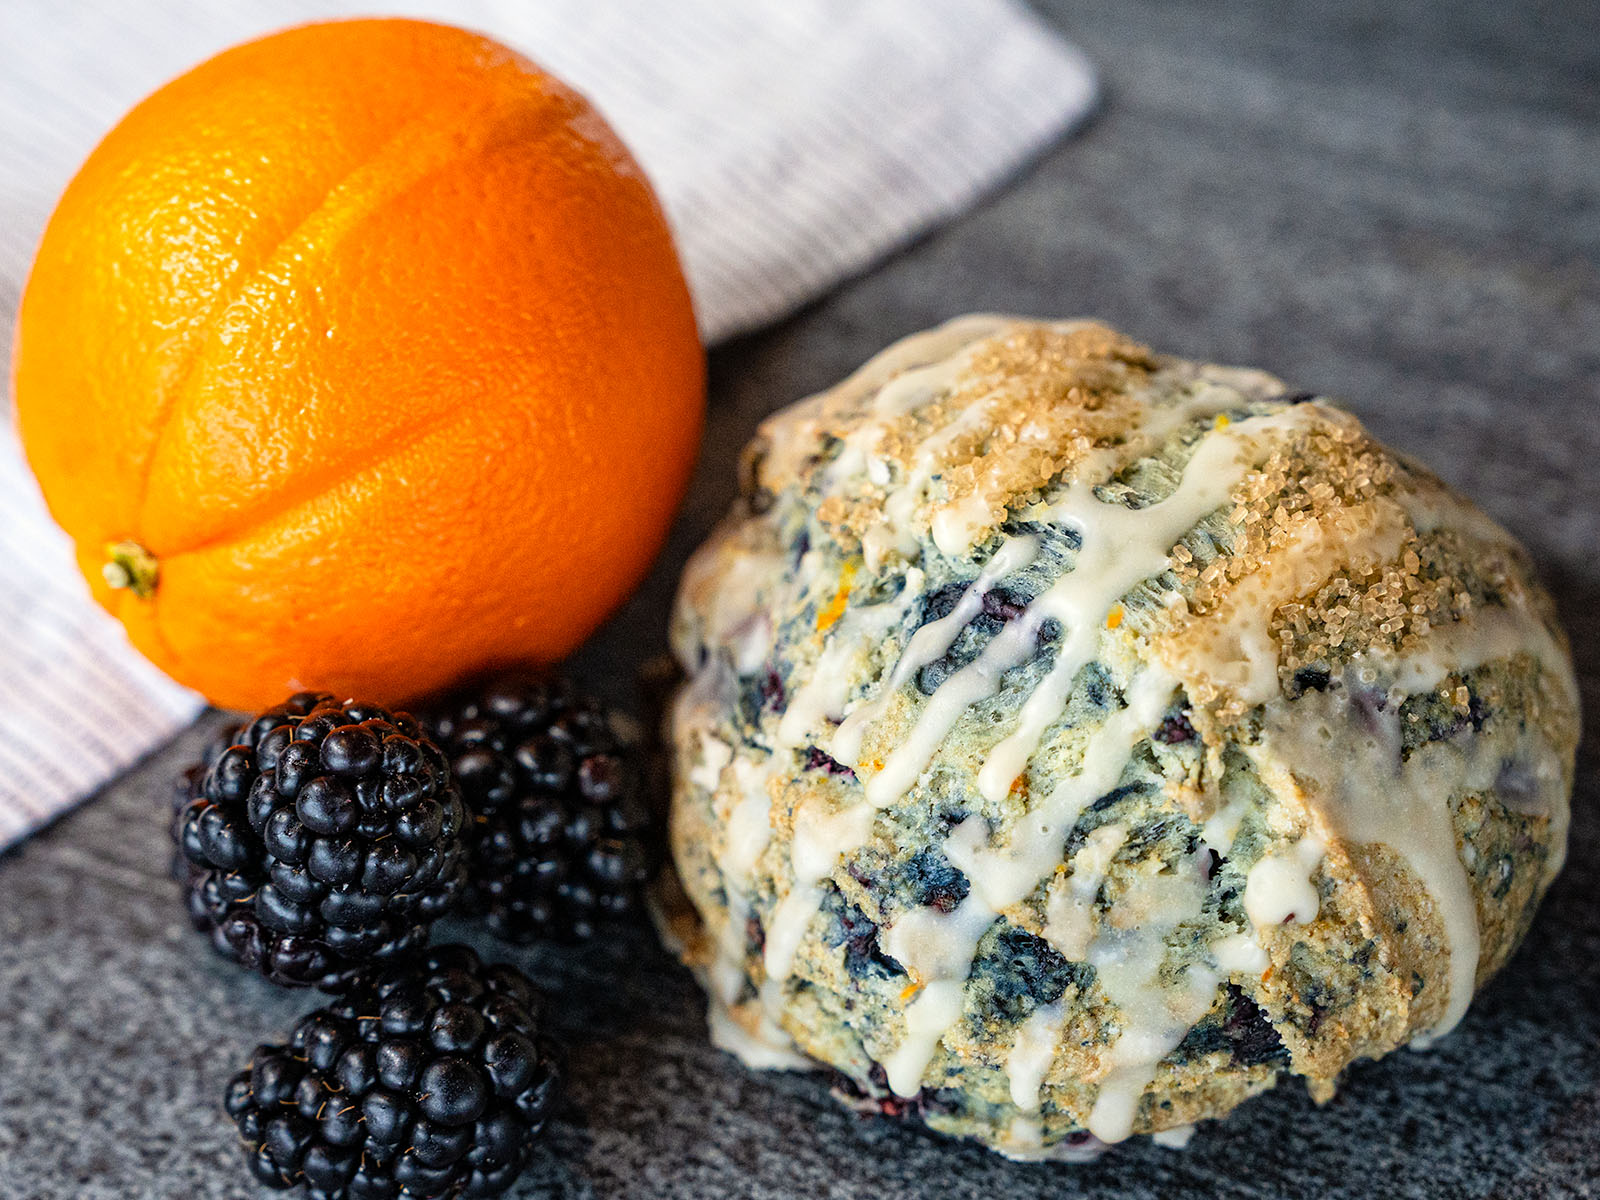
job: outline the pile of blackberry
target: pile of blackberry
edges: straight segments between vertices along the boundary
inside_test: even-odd
[[[239,1127],[253,1175],[269,1188],[305,1187],[310,1200],[413,1200],[498,1196],[521,1174],[553,1103],[559,1076],[531,983],[511,967],[485,967],[468,947],[427,947],[430,925],[448,911],[478,915],[512,941],[587,939],[604,920],[636,909],[650,864],[638,749],[623,742],[600,707],[551,677],[518,675],[454,700],[425,727],[410,715],[305,692],[224,732],[178,780],[173,804],[174,876],[182,883],[191,918],[221,953],[284,985],[317,985],[341,998],[301,1020],[287,1044],[258,1047],[250,1067],[230,1083],[225,1108]]]
[[[462,910],[485,917],[494,932],[511,941],[583,941],[609,920],[636,911],[653,860],[648,849],[651,820],[644,805],[637,751],[618,736],[601,707],[556,678],[526,674],[504,677],[446,707],[428,722],[449,760],[451,771],[475,817],[468,835],[468,884]]]
[[[230,1081],[225,1107],[238,1126],[254,1176],[271,1189],[305,1185],[312,1200],[378,1200],[485,1197],[505,1192],[523,1169],[555,1101],[559,1075],[554,1048],[542,1034],[537,993],[523,974],[506,966],[485,967],[468,947],[434,947],[410,969],[390,971],[300,1021],[287,1044],[259,1046],[249,1067]]]
[[[462,835],[469,818],[442,754],[410,715],[316,693],[302,693],[261,714],[238,732],[234,743],[213,757],[203,777],[185,776],[193,794],[176,821],[178,843],[191,868],[184,884],[190,916],[223,954],[283,985],[343,990],[372,965],[400,961],[426,943],[430,923],[454,906],[465,885]]]

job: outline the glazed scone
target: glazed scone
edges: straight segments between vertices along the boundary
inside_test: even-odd
[[[1100,324],[970,316],[896,344],[835,388],[771,417],[745,456],[742,499],[686,570],[673,620],[673,649],[690,677],[668,720],[674,757],[673,856],[688,905],[670,925],[710,995],[715,1038],[756,1065],[826,1064],[846,1076],[845,1099],[900,1112],[1017,1157],[1078,1157],[1136,1133],[1181,1132],[1293,1074],[1323,1099],[1348,1063],[1443,1036],[1516,945],[1563,858],[1578,721],[1571,661],[1548,599],[1511,536],[1419,466],[1373,442],[1354,418],[1265,374],[1157,356]]]

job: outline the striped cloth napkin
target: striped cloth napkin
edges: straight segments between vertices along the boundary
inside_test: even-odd
[[[650,0],[404,0],[383,5],[393,15],[426,16],[480,29],[521,50],[586,93],[605,113],[654,179],[679,240],[705,335],[710,342],[772,320],[962,207],[1083,116],[1094,100],[1094,75],[1082,56],[1048,31],[1015,0]],[[193,720],[203,702],[156,672],[127,645],[119,626],[90,602],[64,536],[51,524],[6,421],[0,434],[0,849],[46,822]],[[354,13],[337,0],[78,0],[6,0],[0,7],[0,165],[0,305],[9,326],[39,234],[62,187],[99,136],[146,92],[227,45],[290,23]]]

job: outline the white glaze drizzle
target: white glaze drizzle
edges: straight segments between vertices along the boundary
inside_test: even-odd
[[[1062,335],[1090,326],[1088,321],[1037,322],[996,315],[979,315],[955,320],[927,333],[908,338],[882,353],[837,390],[858,400],[871,387],[878,388],[868,407],[869,417],[848,434],[840,454],[825,474],[825,487],[830,490],[854,476],[864,474],[870,482],[886,489],[882,499],[883,519],[862,535],[863,557],[869,569],[874,569],[892,552],[915,556],[921,531],[912,518],[940,469],[939,453],[967,432],[982,428],[987,415],[987,395],[967,404],[943,425],[929,433],[913,451],[909,468],[897,484],[889,461],[874,453],[896,419],[941,398],[970,371],[974,354],[996,336],[1022,329],[1045,328]],[[980,514],[988,511],[979,494],[960,502],[937,505],[928,529],[941,551],[953,557],[969,554],[973,544],[970,537],[950,539],[950,513],[977,505]],[[1025,427],[1020,432],[1020,445],[1045,435],[1044,427]]]
[[[708,776],[714,797],[731,793],[732,801],[720,822],[724,836],[712,855],[723,883],[726,916],[713,933],[713,958],[700,970],[708,995],[708,1017],[713,1043],[752,1066],[810,1070],[816,1065],[800,1055],[770,1009],[759,1010],[754,1031],[740,1024],[730,1011],[745,989],[746,926],[751,910],[750,883],[758,861],[770,843],[771,833],[769,786],[779,767],[773,756],[758,760],[724,757],[725,743],[701,731],[701,761],[689,774],[702,785]],[[692,694],[687,688],[680,701]]]
[[[1086,962],[1089,946],[1095,932],[1096,900],[1112,860],[1127,838],[1126,825],[1112,822],[1090,831],[1064,871],[1052,880],[1047,894],[1044,938],[1069,961]]]
[[[725,1005],[733,1005],[744,985],[745,929],[751,909],[750,882],[757,862],[769,844],[771,834],[769,785],[778,767],[772,756],[759,760],[741,758],[730,761],[719,773],[718,789],[724,776],[734,785],[730,790],[734,798],[720,822],[723,836],[714,856],[726,898],[726,918],[717,933],[717,958],[709,970],[718,996]]]
[[[1096,968],[1098,984],[1120,1009],[1121,1030],[1105,1058],[1109,1071],[1101,1081],[1085,1127],[1098,1138],[1111,1144],[1126,1139],[1133,1131],[1140,1100],[1163,1058],[1179,1045],[1192,1027],[1212,1007],[1220,980],[1215,973],[1198,965],[1185,968],[1182,988],[1165,985],[1159,975],[1166,956],[1163,938],[1183,920],[1199,916],[1199,905],[1192,910],[1172,915],[1182,919],[1137,930],[1122,942],[1098,939],[1089,959]]]
[[[733,760],[733,747],[707,729],[720,702],[726,681],[732,679],[727,665],[713,655],[673,700],[673,721],[681,737],[692,737],[696,752],[684,775],[689,784],[710,793],[714,805],[724,771]],[[734,910],[742,901],[734,890],[727,891],[728,906],[722,925],[709,930],[715,951],[712,961],[704,966],[704,983],[714,1005],[731,1001],[743,985],[742,957],[731,954],[729,930],[735,919]],[[734,855],[730,854],[730,835],[724,827],[721,846],[711,854],[720,874],[725,876]],[[731,809],[724,803],[717,814],[724,822],[732,816]]]
[[[854,659],[866,649],[866,637],[852,628],[838,629],[846,623],[843,618],[819,655],[804,683],[789,696],[777,730],[777,738],[780,745],[790,748],[805,746],[816,736],[823,720],[839,718],[847,701],[852,682],[848,668]]]
[[[855,658],[866,653],[900,623],[911,601],[921,593],[924,575],[920,568],[909,568],[898,596],[881,604],[850,606],[825,634],[825,645],[802,685],[791,693],[776,734],[781,745],[793,748],[824,740],[824,722],[841,721],[853,678],[849,667]]]
[[[732,761],[733,751],[730,745],[710,732],[701,729],[698,733],[700,749],[698,762],[688,771],[687,776],[690,783],[709,792],[716,790],[723,769]]]
[[[1196,1126],[1192,1124],[1184,1124],[1155,1132],[1151,1136],[1154,1143],[1173,1150],[1181,1150],[1187,1147],[1196,1132]]]
[[[1576,715],[1581,701],[1571,658],[1536,614],[1520,608],[1481,608],[1462,621],[1433,629],[1421,647],[1404,656],[1373,654],[1364,657],[1391,678],[1390,699],[1397,702],[1404,696],[1437,688],[1446,676],[1473,671],[1487,664],[1527,654],[1540,666],[1541,676],[1558,695],[1558,708]],[[1549,883],[1564,865],[1571,808],[1565,791],[1558,786],[1544,797],[1543,814],[1550,820],[1550,856],[1546,865],[1545,884]],[[1545,746],[1542,784],[1563,773]]]
[[[997,913],[1029,896],[1061,861],[1065,842],[1085,807],[1117,785],[1134,749],[1159,722],[1172,698],[1176,680],[1154,665],[1139,673],[1126,688],[1126,706],[1109,716],[1086,742],[1078,772],[1061,780],[1019,820],[1002,845],[992,848],[966,834],[967,826],[958,827],[945,844],[946,855],[968,876],[974,894],[980,896]]]
[[[1209,890],[1196,855],[1174,870],[1159,869],[1159,863],[1146,862],[1128,876],[1083,957],[1096,969],[1095,984],[1116,1007],[1117,1034],[1103,1060],[1107,1068],[1085,1126],[1105,1142],[1121,1141],[1131,1134],[1140,1099],[1162,1060],[1182,1041],[1195,1022],[1212,1006],[1220,979],[1216,972],[1198,965],[1186,968],[1177,987],[1162,980],[1168,941],[1181,926],[1199,920]]]
[[[881,715],[898,691],[915,677],[916,673],[945,654],[964,628],[980,612],[984,597],[1001,579],[1030,565],[1038,555],[1039,539],[1032,535],[1022,535],[1004,540],[959,599],[955,608],[945,616],[922,626],[912,635],[886,680],[874,698],[859,705],[848,714],[834,734],[828,750],[837,761],[854,765],[859,761],[862,739],[867,728]]]
[[[869,411],[874,420],[863,421],[846,435],[839,453],[823,474],[823,491],[832,493],[855,476],[882,469],[874,466],[872,452],[883,436],[887,423],[934,399],[949,388],[969,366],[971,354],[980,343],[1012,326],[1013,319],[995,316],[977,315],[954,320],[933,330],[907,337],[876,356],[832,392],[838,399],[859,398],[871,393]]]
[[[753,671],[770,655],[773,632],[771,618],[759,602],[763,584],[782,575],[787,566],[786,556],[773,552],[749,552],[726,559],[723,555],[700,552],[691,562],[690,572],[722,567],[726,572],[713,591],[702,636],[706,645],[726,647],[735,670],[743,676]]]
[[[1252,466],[1261,434],[1301,426],[1309,417],[1300,409],[1241,421],[1199,442],[1171,497],[1138,511],[1095,500],[1090,483],[1078,482],[1047,517],[1077,529],[1082,539],[1074,569],[998,633],[974,662],[952,675],[929,699],[910,732],[866,787],[867,802],[882,806],[896,801],[922,772],[950,728],[971,705],[992,694],[1004,672],[1026,659],[1047,616],[1061,620],[1068,634],[1054,668],[1024,705],[1024,736],[1010,743],[1023,757],[1006,776],[1002,798],[1045,729],[1058,718],[1077,670],[1093,657],[1110,606],[1131,587],[1166,568],[1171,545],[1199,520],[1222,505]],[[1064,840],[1086,805],[1116,785],[1132,751],[1164,713],[1177,681],[1163,670],[1151,666],[1128,685],[1126,707],[1109,717],[1087,741],[1078,773],[1064,780],[1013,829],[1002,847],[986,847],[986,826],[968,820],[944,844],[948,859],[966,874],[972,890],[952,914],[913,909],[887,930],[886,945],[922,988],[906,1010],[904,1035],[884,1064],[891,1089],[903,1096],[914,1095],[945,1031],[960,1017],[965,981],[979,942],[1000,911],[1029,895],[1060,861]],[[1142,1060],[1125,1049],[1126,1069]],[[1039,699],[1048,686],[1052,712]]]
[[[1093,483],[1079,479],[1047,511],[1047,519],[1077,532],[1082,540],[1073,568],[1030,605],[1027,613],[1012,624],[1038,627],[1047,617],[1060,621],[1065,633],[1053,667],[1021,707],[1016,729],[994,748],[978,774],[979,791],[994,803],[1004,798],[1039,745],[1044,733],[1062,714],[1077,673],[1096,656],[1112,605],[1137,584],[1169,568],[1171,547],[1199,521],[1228,502],[1231,493],[1254,467],[1263,436],[1304,425],[1309,418],[1305,407],[1235,422],[1202,440],[1184,469],[1177,489],[1162,501],[1138,510],[1096,499]]]
[[[1309,923],[1315,919],[1320,907],[1318,892],[1310,878],[1323,859],[1325,847],[1318,838],[1308,835],[1288,846],[1260,858],[1248,870],[1242,901],[1247,915],[1258,932],[1286,923]]]
[[[868,804],[858,803],[827,812],[818,800],[808,797],[794,816],[794,835],[791,845],[791,862],[794,878],[790,888],[777,905],[766,930],[763,963],[766,978],[760,990],[761,1002],[770,1019],[776,1021],[784,1005],[784,988],[799,949],[827,894],[823,884],[842,857],[868,841],[876,811]]]
[[[875,355],[834,390],[847,395],[863,396],[874,393],[873,412],[885,413],[904,409],[904,393],[893,393],[885,400],[883,393],[896,377],[908,371],[925,367],[953,378],[956,372],[952,363],[965,364],[959,352],[979,342],[1010,330],[1027,319],[1003,314],[977,313],[956,317],[932,329],[906,336]],[[1064,322],[1067,326],[1082,323]]]
[[[763,1005],[775,1017],[783,1005],[783,986],[792,972],[795,954],[827,895],[823,882],[841,859],[860,847],[869,838],[876,807],[869,800],[821,819],[805,808],[795,814],[793,851],[794,884],[775,909],[766,932],[764,963],[766,978],[761,990]],[[966,622],[980,610],[984,594],[999,580],[1031,563],[1038,552],[1038,538],[1024,536],[1004,542],[961,598],[951,617],[965,611],[964,621],[935,621],[916,631],[894,670],[914,673],[923,655],[929,663],[945,653]],[[840,739],[853,736],[841,725],[829,747],[838,758]],[[912,592],[908,583],[900,603],[908,603]],[[868,624],[869,632],[887,622],[874,620]],[[892,689],[884,689],[885,698],[893,695]],[[870,710],[870,703],[855,711]]]
[[[1426,535],[1445,528],[1474,540],[1497,546],[1515,546],[1515,540],[1506,529],[1475,505],[1459,496],[1450,494],[1440,486],[1425,490],[1400,493],[1398,500],[1418,533]]]
[[[913,749],[898,751],[880,774],[888,776],[880,783],[868,783],[877,802],[890,803],[912,783],[963,710],[991,693],[1000,676],[1025,660],[1035,644],[1039,625],[1053,613],[1033,607],[992,641],[980,658],[944,682],[939,691],[950,688],[952,693],[936,705],[932,700],[908,739]],[[864,729],[883,714],[895,693],[946,651],[980,607],[983,596],[1001,577],[1027,566],[1038,553],[1038,538],[1028,535],[1005,539],[953,612],[914,634],[876,697],[848,714],[829,752],[838,760],[857,766]],[[1169,405],[1146,406],[1123,443],[1088,456],[1077,470],[1080,478],[1101,482],[1129,463],[1156,450],[1176,432],[1200,419],[1249,404],[1250,398],[1230,388],[1204,382]],[[924,446],[915,454],[919,465],[905,485],[890,494],[885,508],[891,524],[909,517],[913,503],[926,483],[933,456]],[[1090,496],[1084,510],[1089,517],[1116,520],[1115,513],[1131,514],[1130,526],[1138,528],[1140,512],[1092,500],[1092,483],[1079,483],[1073,490]],[[931,437],[935,443],[964,427],[964,416],[984,411],[976,405]],[[1165,568],[1165,552],[1187,524],[1163,546],[1159,566],[1129,582],[1128,587]],[[1103,543],[1113,543],[1123,531],[1107,529]],[[1240,425],[1259,425],[1274,418],[1258,418]],[[1043,508],[1040,519],[1053,519],[1055,511]],[[1101,551],[1101,555],[1115,555],[1115,545]],[[893,535],[897,542],[906,536],[902,530]],[[1106,600],[1105,609],[1116,599],[1120,592]],[[1213,509],[1226,499],[1225,488]],[[962,704],[957,696],[972,697]]]
[[[1019,1028],[1013,1047],[1007,1057],[1005,1066],[1012,1102],[1025,1113],[1040,1112],[1043,1081],[1054,1060],[1061,1036],[1064,1011],[1060,1003],[1037,1007]]]
[[[885,1064],[894,1089],[912,1095],[942,1035],[959,1016],[965,979],[978,943],[999,909],[970,897],[954,914],[918,910],[885,932],[886,949],[910,969],[923,986],[907,1012],[907,1038]],[[1030,654],[1045,614],[1025,615],[995,637],[975,662],[957,672],[938,689],[907,738],[865,787],[868,805],[885,807],[903,795],[964,711],[996,688],[1000,677]],[[858,763],[863,732],[915,673],[944,654],[981,607],[985,594],[1004,577],[1029,565],[1039,553],[1038,538],[1026,535],[1005,539],[950,613],[916,631],[876,696],[847,715],[828,746],[838,761]],[[783,988],[799,946],[825,895],[820,881],[860,842],[830,838],[825,870],[796,871],[795,885],[777,906],[766,932],[764,1001],[770,1010],[781,1006]],[[1192,419],[1239,406],[1246,399],[1228,388],[1204,386],[1177,404],[1153,411],[1131,440],[1096,465],[1107,474],[1156,446]],[[937,392],[966,362],[958,359],[909,372],[880,390],[874,412],[901,413]],[[1085,776],[1095,780],[1120,770],[1128,752],[1160,710],[1149,702],[1110,721],[1120,757],[1105,736],[1097,740],[1102,753],[1087,755]],[[890,496],[889,514],[902,518],[925,488],[937,447],[967,428],[960,417],[936,433],[920,452],[907,484]],[[814,713],[832,714],[845,700],[821,681],[816,692],[801,697],[800,716],[780,725],[779,739],[794,745],[815,725]],[[1093,795],[1080,776],[1079,786],[1058,788],[1049,805],[1057,825],[1075,818]],[[1169,681],[1146,672],[1146,688],[1164,707],[1172,689]],[[1166,545],[1225,498],[1237,478],[1213,502],[1167,539]],[[1165,565],[1164,549],[1158,566],[1135,578],[1104,601],[1106,609],[1122,591]],[[1009,874],[1032,869],[1038,882],[1037,854]],[[869,822],[852,826],[863,842],[870,831]],[[1130,510],[1095,502],[1098,508],[1127,514]],[[1063,841],[1069,825],[1049,835]],[[796,815],[796,839],[804,822]]]
[[[794,884],[772,913],[765,935],[760,1037],[748,1033],[727,1011],[744,985],[745,927],[750,911],[749,878],[767,840],[745,836],[758,825],[770,837],[769,798],[748,795],[728,814],[723,847],[716,860],[727,898],[727,916],[716,938],[716,956],[707,973],[712,994],[714,1036],[721,1026],[721,1044],[737,1041],[782,1058],[791,1044],[776,1023],[783,1006],[783,988],[801,943],[825,896],[821,883],[842,857],[870,837],[872,810],[864,805],[816,819],[797,813],[793,850]],[[839,394],[872,395],[871,411],[881,419],[900,415],[940,394],[967,364],[964,349],[1011,326],[1013,319],[978,315],[956,319],[934,330],[909,337],[877,355],[834,390]],[[778,728],[778,742],[789,749],[805,744],[825,720],[841,718],[850,683],[849,663],[875,639],[886,636],[921,589],[922,571],[911,567],[898,598],[882,605],[850,607],[836,624],[806,683],[793,693]],[[758,602],[762,584],[787,573],[782,557],[773,553],[737,555],[730,567],[709,543],[691,562],[684,579],[687,592],[704,573],[721,569],[729,572],[715,590],[700,637],[705,645],[729,647],[735,668],[743,675],[759,668],[771,651],[772,626]],[[868,422],[853,433],[828,471],[824,487],[871,465],[867,453],[884,426]],[[996,553],[993,574],[976,587],[966,619],[970,621],[992,581],[1033,561],[1038,539],[1024,538]],[[691,782],[712,792],[733,751],[703,732],[701,761],[687,773]],[[679,720],[687,726],[686,702],[708,688],[713,677],[724,670],[714,655],[679,698]],[[932,446],[922,457],[929,464],[938,446]],[[941,436],[952,440],[962,430],[958,427]],[[948,650],[948,643],[934,651],[929,661]],[[961,625],[944,630],[953,641]],[[680,659],[693,657],[680,646]],[[926,635],[925,646],[941,631]]]
[[[1158,450],[1170,437],[1193,422],[1247,406],[1256,398],[1202,376],[1188,384],[1188,390],[1177,393],[1169,403],[1151,404],[1142,398],[1123,438],[1116,445],[1089,452],[1072,471],[1077,479],[1105,480],[1125,466]],[[995,511],[982,485],[959,502],[940,506],[933,515],[930,532],[938,550],[954,558],[967,553],[990,527]],[[1043,508],[1044,519],[1048,519],[1049,509]]]
[[[913,514],[939,470],[939,453],[965,434],[981,427],[989,415],[986,403],[978,402],[968,406],[916,447],[911,467],[904,482],[889,492],[884,501],[884,525],[899,545],[914,551],[916,539],[912,524]],[[948,547],[939,540],[942,507],[931,520],[930,531],[938,548],[952,557],[970,550],[970,545]]]
[[[794,817],[795,829],[790,855],[794,878],[791,888],[778,905],[765,933],[764,965],[769,981],[783,982],[792,971],[795,954],[824,897],[821,882],[832,872],[842,855],[862,845],[870,835],[875,812],[869,805],[857,804],[829,812],[821,811],[823,806],[808,798]]]
[[[1264,777],[1281,790],[1299,782],[1311,804],[1340,836],[1353,844],[1382,843],[1401,856],[1432,900],[1447,941],[1447,1003],[1440,1020],[1415,1043],[1424,1047],[1452,1030],[1467,1010],[1475,985],[1480,946],[1475,895],[1458,850],[1449,799],[1492,789],[1507,753],[1533,760],[1532,774],[1551,825],[1551,856],[1559,867],[1568,816],[1561,765],[1537,729],[1492,731],[1416,747],[1402,765],[1398,699],[1437,688],[1447,677],[1523,653],[1533,656],[1557,687],[1575,688],[1566,659],[1535,614],[1502,608],[1485,608],[1450,626],[1434,629],[1421,645],[1401,656],[1373,654],[1358,656],[1345,676],[1371,685],[1387,680],[1389,703],[1381,710],[1371,704],[1356,712],[1348,686],[1266,706],[1262,747],[1249,749]]]
[[[1241,795],[1236,795],[1217,807],[1204,821],[1201,827],[1202,845],[1216,851],[1220,857],[1229,857],[1240,826],[1251,806],[1247,798]]]
[[[1448,676],[1472,671],[1487,664],[1527,654],[1540,664],[1543,674],[1562,695],[1565,705],[1577,708],[1578,690],[1569,657],[1537,615],[1522,608],[1484,607],[1449,625],[1433,627],[1421,644],[1401,655],[1385,652],[1369,652],[1361,656],[1361,662],[1389,679],[1392,700],[1436,688]]]
[[[1025,662],[1037,647],[1037,626],[1024,615],[1009,623],[987,643],[977,658],[949,676],[928,698],[914,723],[880,768],[866,779],[865,790],[869,801],[884,808],[898,801],[922,774],[955,723],[974,705],[995,693],[1004,674]]]
[[[1270,956],[1251,935],[1242,933],[1228,933],[1214,939],[1209,943],[1209,950],[1218,969],[1224,976],[1258,975],[1265,971],[1271,962]]]
[[[748,1067],[760,1070],[765,1069],[809,1071],[818,1069],[819,1064],[796,1050],[787,1034],[764,1021],[757,1033],[751,1033],[732,1016],[728,1007],[713,995],[708,1002],[708,1024],[711,1042],[719,1049],[732,1054]]]
[[[899,918],[886,932],[886,947],[908,970],[922,989],[906,1010],[906,1030],[898,1047],[883,1061],[890,1086],[900,1096],[914,1096],[945,1032],[961,1015],[965,982],[979,943],[1002,909],[1030,894],[1061,860],[1064,841],[1085,805],[1116,785],[1133,748],[1164,711],[1172,695],[1173,680],[1158,668],[1149,668],[1128,686],[1128,706],[1109,717],[1088,741],[1079,773],[1062,781],[1039,806],[1029,812],[998,848],[985,846],[987,825],[979,818],[970,818],[955,829],[943,845],[947,857],[967,875],[971,890],[955,910],[947,915],[931,908],[914,909]]]
[[[883,807],[898,800],[919,777],[957,720],[973,705],[994,694],[1003,675],[1023,663],[1035,650],[1040,627],[1051,618],[1063,624],[1064,638],[1051,671],[1023,704],[1016,731],[994,748],[979,774],[979,789],[991,802],[1003,799],[1050,724],[1060,717],[1077,671],[1094,658],[1110,607],[1130,588],[1168,568],[1170,547],[1199,520],[1222,505],[1253,464],[1247,453],[1256,434],[1305,422],[1299,409],[1238,422],[1199,443],[1174,494],[1142,510],[1099,501],[1092,492],[1129,452],[1119,447],[1116,458],[1098,464],[1107,474],[1073,483],[1064,499],[1043,511],[1042,518],[1072,529],[1082,539],[1073,568],[989,641],[977,659],[955,672],[929,697],[915,723],[885,763],[865,784],[870,801]],[[883,688],[872,709],[849,716],[835,741],[835,757],[859,766],[860,734],[914,671],[939,655],[923,656],[911,644]]]
[[[740,798],[729,814],[725,824],[724,849],[717,862],[725,880],[731,880],[735,889],[743,892],[759,858],[771,841],[770,798],[766,785],[774,776],[773,760],[768,758],[758,767],[745,757],[730,764],[739,788]]]
[[[1208,687],[1228,694],[1246,710],[1269,701],[1280,693],[1280,646],[1270,630],[1273,617],[1282,605],[1310,593],[1336,571],[1347,569],[1361,575],[1397,558],[1409,533],[1405,513],[1392,500],[1382,499],[1304,517],[1258,570],[1236,581],[1212,611],[1179,626],[1175,637],[1157,636],[1151,644],[1157,658],[1182,680],[1192,698]]]
[[[887,952],[903,964],[920,990],[904,1011],[905,1030],[899,1045],[882,1060],[889,1085],[898,1096],[911,1097],[920,1090],[923,1076],[945,1032],[961,1016],[966,979],[979,942],[994,921],[996,913],[973,891],[948,915],[928,906],[908,911],[885,930],[882,941]]]

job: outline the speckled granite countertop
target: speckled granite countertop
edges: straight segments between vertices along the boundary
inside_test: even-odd
[[[630,701],[632,666],[664,645],[663,616],[679,566],[731,497],[733,455],[763,413],[829,383],[891,339],[968,309],[1099,316],[1166,351],[1266,367],[1299,385],[1340,395],[1383,440],[1426,459],[1530,544],[1571,630],[1588,712],[1600,711],[1600,308],[1600,4],[1300,5],[1105,0],[1050,3],[1048,13],[1099,62],[1106,78],[1106,111],[1084,134],[1057,147],[996,199],[787,323],[715,352],[710,433],[694,493],[655,577],[577,664],[588,684]],[[1292,1085],[1199,1132],[1187,1152],[1133,1144],[1092,1167],[1021,1166],[835,1108],[818,1077],[749,1074],[706,1043],[700,994],[645,931],[578,952],[524,954],[518,959],[558,995],[556,1023],[573,1048],[572,1107],[516,1196],[595,1197],[1301,1197],[1535,1198],[1600,1194],[1600,761],[1592,734],[1581,750],[1570,859],[1517,959],[1440,1048],[1354,1068],[1340,1096],[1321,1113]],[[204,740],[196,729],[79,811],[0,860],[0,1197],[13,1200],[253,1197],[219,1102],[224,1081],[256,1041],[280,1035],[313,999],[276,991],[213,958],[188,928],[165,873],[168,777]]]

